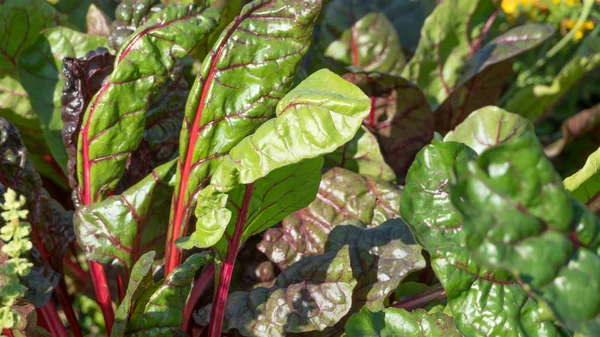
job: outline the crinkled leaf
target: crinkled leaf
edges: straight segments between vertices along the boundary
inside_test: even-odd
[[[358,313],[351,316],[346,325],[346,337],[380,337],[394,336],[411,337],[459,337],[463,336],[457,330],[451,317],[441,313],[430,314],[426,311],[421,309],[411,312],[402,309],[394,308],[388,308],[382,311],[377,312],[373,312],[365,308]]]
[[[281,273],[270,288],[258,287],[249,292],[233,292],[228,297],[224,317],[224,331],[234,328],[239,330],[243,336],[268,336],[272,337],[285,336],[285,332],[296,333],[314,331],[320,331],[337,323],[349,310],[351,306],[352,292],[357,282],[353,277],[349,250],[347,245],[340,249],[329,251],[321,255],[306,257]],[[210,316],[210,306],[208,306],[193,315],[196,321],[205,324]]]
[[[405,59],[396,30],[384,13],[378,11],[375,5],[371,2],[351,0],[336,0],[326,6],[320,20],[319,38],[316,46],[323,58],[323,63],[333,70],[344,71],[344,67],[351,66],[358,67],[368,71],[375,71],[388,73],[399,74],[405,64]]]
[[[359,129],[354,138],[333,152],[325,156],[325,166],[330,168],[339,167],[344,168],[350,171],[364,175],[370,175],[393,183],[396,179],[395,173],[386,163],[381,151],[376,137],[365,128]]]
[[[245,242],[250,236],[260,233],[271,227],[293,212],[307,206],[314,198],[320,182],[321,175],[320,171],[323,164],[322,158],[316,158],[275,170],[265,177],[258,180],[254,183],[242,234],[241,241]],[[228,221],[216,217],[214,222],[211,218],[205,220],[205,209],[202,213],[196,212],[197,223],[194,241],[198,247],[210,247],[218,241],[215,247],[224,261],[229,243],[234,234],[240,211],[243,206],[246,189],[243,185],[234,189],[228,194],[228,198],[221,202],[227,202],[227,210],[229,214]],[[220,212],[218,208],[209,212]],[[210,191],[210,187],[203,192]],[[202,206],[199,199],[198,206]],[[228,233],[223,237],[224,232]]]
[[[201,61],[207,56],[225,28],[239,15],[242,8],[246,2],[245,0],[207,0],[211,8],[214,8],[220,12],[220,19],[218,25],[208,38],[203,41],[193,50],[192,54],[193,58]],[[171,0],[162,0],[163,3],[167,3]]]
[[[565,188],[570,191],[575,199],[595,211],[600,210],[600,148],[589,156],[584,166],[577,172],[564,180]]]
[[[117,310],[116,319],[111,337],[133,336],[142,337],[150,336],[163,337],[170,337],[180,332],[180,326],[183,321],[183,310],[197,271],[211,261],[211,256],[205,253],[191,255],[183,264],[177,267],[164,279],[154,283],[150,272],[154,256],[153,252],[149,252],[142,256],[132,270],[132,274],[125,298]]]
[[[249,184],[278,168],[329,153],[352,139],[369,111],[370,104],[368,99],[359,89],[328,70],[324,69],[311,75],[281,99],[276,109],[277,117],[262,124],[255,133],[241,140],[231,151],[212,176],[211,184],[219,188],[224,188],[238,184]]]
[[[42,30],[58,25],[62,19],[58,12],[49,4],[45,1],[41,0],[21,1],[23,0],[7,0],[0,7],[0,74],[12,73],[15,74],[18,68],[18,61],[21,54],[33,44]]]
[[[600,104],[599,104],[583,110],[570,117],[561,124],[562,137],[553,143],[545,147],[545,151],[546,155],[552,158],[558,156],[563,150],[565,146],[577,138],[595,132],[596,130],[600,130]]]
[[[418,242],[426,248],[432,256],[432,266],[446,291],[448,302],[459,330],[467,336],[556,336],[556,330],[551,323],[542,320],[537,312],[538,305],[506,272],[484,269],[471,260],[470,254],[461,246],[463,218],[451,202],[450,187],[456,181],[454,170],[477,156],[475,152],[463,143],[435,141],[420,152],[409,172],[402,199],[402,217],[408,223]],[[464,137],[458,137],[463,133],[457,132],[453,135],[466,142],[472,142],[467,132]],[[470,118],[465,123],[465,130],[471,130],[468,125]],[[508,137],[504,141],[515,141]],[[474,114],[473,121],[478,120]],[[499,135],[505,134],[501,130]]]
[[[554,326],[550,320],[542,317],[540,305],[521,287],[511,275],[504,271],[484,268],[478,265],[470,256],[469,252],[463,248],[456,246],[449,250],[441,252],[432,257],[431,263],[436,274],[446,291],[448,303],[452,311],[455,323],[463,335],[471,337],[503,336],[512,337],[530,337],[534,336],[553,337],[561,336],[559,329]]]
[[[110,25],[111,21],[109,17],[98,7],[92,3],[89,7],[86,14],[86,30],[87,34],[100,36],[104,37],[108,37],[110,33]]]
[[[81,115],[86,109],[91,99],[100,89],[104,81],[112,72],[114,68],[113,64],[115,57],[103,48],[99,48],[89,52],[83,57],[77,58],[73,55],[66,57],[62,60],[62,74],[65,78],[61,101],[57,106],[62,106],[62,112],[61,116],[63,128],[61,134],[68,158],[67,165],[70,187],[75,190],[78,186],[76,177],[77,151],[77,143],[81,126]],[[61,31],[60,28],[55,34],[60,35]],[[62,77],[58,79],[62,81]]]
[[[72,212],[66,212],[59,203],[50,198],[49,194],[43,188],[41,178],[34,169],[28,158],[27,150],[22,143],[18,132],[14,126],[4,119],[0,118],[0,194],[2,196],[9,187],[27,199],[26,207],[28,211],[27,221],[31,223],[38,239],[33,238],[37,248],[40,243],[44,251],[38,252],[36,248],[32,251],[36,262],[35,267],[28,276],[30,287],[29,299],[37,308],[45,305],[50,298],[53,287],[57,286],[62,268],[62,258],[69,244],[74,238],[72,223]]]
[[[227,155],[231,148],[256,129],[273,114],[276,105],[290,87],[297,66],[307,49],[312,37],[313,24],[321,8],[321,1],[273,0],[269,1],[256,1],[245,6],[239,16],[224,30],[203,64],[189,97],[180,138],[177,180],[171,215],[172,229],[180,228],[177,238],[185,232],[191,211],[194,207],[196,195],[204,186],[218,165],[217,159]],[[168,232],[169,242],[174,237],[173,232]]]
[[[66,173],[68,157],[62,137],[63,122],[60,117],[63,108],[62,93],[65,81],[61,74],[64,57],[82,57],[90,50],[106,45],[106,40],[101,37],[87,35],[64,27],[56,27],[45,30],[26,52],[19,58],[19,73],[22,85],[29,94],[32,107],[39,118],[44,137],[51,151],[54,158]]]
[[[386,74],[370,73],[348,73],[343,77],[359,86],[371,99],[371,109],[369,115],[364,122],[365,126],[376,135],[385,158],[398,176],[398,180],[402,181],[414,157],[419,150],[430,142],[433,137],[434,117],[423,94],[420,89],[408,81],[400,77]]]
[[[82,119],[82,128],[79,136],[77,170],[83,204],[87,204],[104,199],[108,191],[115,188],[124,171],[127,160],[132,152],[137,148],[144,135],[145,115],[154,97],[168,80],[178,58],[184,57],[216,24],[215,10],[210,9],[198,10],[193,7],[172,5],[155,15],[136,31],[124,48],[117,56],[117,64],[114,71],[100,90],[93,98]]]
[[[479,154],[485,150],[503,143],[507,143],[520,138],[526,133],[534,132],[533,126],[528,120],[517,114],[511,113],[497,107],[489,106],[477,110],[472,113],[452,131],[448,132],[444,138],[444,142],[460,142],[465,144]]]
[[[368,229],[349,225],[336,226],[329,235],[325,247],[325,251],[338,250],[347,245],[349,246],[353,277],[358,281],[354,290],[351,311],[356,312],[364,306],[369,309],[375,311],[384,309],[384,302],[390,294],[394,292],[402,280],[409,274],[425,267],[425,261],[421,253],[421,248],[416,242],[408,226],[401,219],[393,219],[385,222],[377,227]]]
[[[171,200],[173,188],[171,182],[175,173],[174,160],[155,169],[145,178],[135,185],[128,189],[120,195],[111,196],[101,202],[83,206],[77,209],[74,220],[75,228],[78,240],[88,259],[98,261],[105,264],[117,264],[129,270],[141,255],[149,251],[153,251],[160,256],[163,252],[169,214],[169,205]]]
[[[40,133],[41,127],[38,119],[30,103],[28,94],[22,86],[15,74],[0,75],[0,116],[9,120],[23,132],[32,133]],[[41,135],[36,138],[43,141],[43,137]]]
[[[145,24],[146,22],[151,16],[164,8],[164,6],[160,5],[159,0],[122,0],[117,6],[115,10],[115,19],[111,26],[110,35],[108,39],[108,43],[114,50],[119,51],[124,46],[128,39],[138,27]]]
[[[462,226],[462,217],[454,208],[450,199],[450,185],[454,180],[453,167],[476,157],[476,153],[470,148],[462,143],[435,141],[419,152],[408,173],[405,186],[402,192],[401,213],[403,218],[410,226],[418,242],[431,252],[456,246],[459,244],[459,236]]]
[[[514,111],[533,121],[539,120],[541,118],[588,72],[600,66],[600,38],[596,37],[591,37],[585,39],[569,61],[561,67],[560,71],[550,84],[543,84],[533,83],[518,89],[514,95],[503,98],[506,102],[504,108],[510,111]]]
[[[407,64],[401,75],[412,82],[422,89],[432,109],[437,108],[448,96],[460,81],[460,74],[470,53],[477,49],[478,41],[489,18],[496,9],[493,1],[485,0],[450,0],[440,3],[426,20],[421,31],[421,37],[414,56]]]
[[[400,201],[400,190],[394,185],[380,179],[360,175],[341,168],[333,168],[323,175],[315,200],[307,207],[297,211],[284,219],[280,228],[271,228],[265,233],[264,238],[258,246],[259,250],[267,255],[269,259],[283,269],[306,256],[323,253],[328,234],[335,226],[350,220],[359,220],[370,227],[379,225],[388,219],[399,217]]]
[[[480,262],[486,265],[510,271],[538,298],[546,302],[558,320],[567,327],[587,335],[597,335],[600,331],[600,284],[589,280],[600,280],[600,220],[591,212],[572,198],[564,188],[559,177],[546,157],[535,135],[527,134],[517,141],[501,145],[483,152],[477,160],[457,169],[457,183],[451,187],[451,196],[454,204],[464,217],[463,228],[466,234],[466,244]]]
[[[481,49],[477,51],[465,65],[460,79],[457,83],[456,87],[434,112],[436,126],[435,130],[442,133],[446,133],[464,120],[471,112],[490,104],[494,104],[502,92],[505,84],[512,72],[512,59],[521,54],[535,48],[554,34],[555,30],[552,25],[532,24],[526,24],[512,29],[505,33],[498,36]]]

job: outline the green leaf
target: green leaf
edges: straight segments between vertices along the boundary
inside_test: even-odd
[[[573,197],[579,202],[594,210],[598,210],[600,207],[600,148],[589,156],[584,166],[579,171],[565,179],[564,182],[565,188],[571,192]]]
[[[44,136],[54,158],[66,174],[67,171],[67,155],[61,134],[63,126],[61,115],[63,107],[62,100],[62,92],[65,82],[61,72],[64,57],[82,57],[90,50],[106,45],[106,38],[91,36],[63,27],[55,27],[44,31],[32,45],[21,57],[19,61],[19,75],[23,86],[29,95],[32,107],[39,119]]]
[[[405,64],[405,59],[396,30],[384,13],[380,12],[369,2],[363,2],[352,0],[337,0],[326,6],[320,19],[320,29],[317,47],[323,59],[323,63],[331,69],[343,72],[345,67],[350,66],[358,67],[367,71],[375,71],[395,74],[399,74]]]
[[[80,194],[85,205],[104,199],[109,191],[115,188],[123,173],[130,154],[137,148],[143,137],[146,113],[154,96],[168,80],[178,58],[184,57],[216,24],[215,10],[209,9],[199,11],[189,7],[172,5],[155,15],[142,26],[137,31],[129,40],[126,47],[118,54],[115,69],[88,107],[82,120],[82,126],[78,144],[78,160],[77,165]],[[183,30],[187,34],[179,34]]]
[[[219,189],[238,184],[249,184],[278,168],[332,152],[353,138],[370,109],[370,101],[359,89],[328,70],[323,69],[311,75],[281,99],[276,109],[277,117],[262,124],[255,133],[241,140],[231,151],[212,176],[211,183]]]
[[[177,267],[164,279],[154,283],[151,271],[152,264],[155,256],[153,252],[149,252],[142,256],[133,268],[126,295],[116,313],[115,322],[111,337],[131,336],[136,337],[154,336],[159,337],[170,337],[180,332],[180,326],[183,321],[183,310],[196,274],[199,269],[211,261],[212,257],[205,253],[191,255],[183,264]]]
[[[476,153],[470,148],[462,143],[449,142],[434,141],[419,152],[408,173],[405,186],[402,192],[401,213],[403,218],[410,226],[418,242],[433,253],[439,250],[451,249],[459,245],[462,225],[462,218],[453,205],[450,198],[450,185],[455,179],[453,171],[454,166],[465,162],[476,157]]]
[[[111,21],[109,17],[98,7],[92,3],[89,7],[87,11],[85,19],[86,21],[86,32],[87,34],[100,36],[108,38],[110,31],[110,27]]]
[[[346,337],[389,337],[393,336],[414,337],[461,337],[462,335],[456,330],[452,318],[441,313],[430,314],[426,311],[421,309],[411,312],[402,309],[394,308],[388,308],[383,311],[373,312],[366,308],[355,314],[348,320],[346,326]]]
[[[28,337],[52,337],[47,331],[42,328],[38,326],[38,320],[35,307],[31,304],[26,302],[22,302],[12,307],[12,310],[16,312],[19,317],[19,321],[17,325],[11,331],[15,337],[19,336]]]
[[[500,108],[492,106],[488,106],[477,110],[472,113],[452,131],[448,132],[444,138],[445,142],[451,141],[456,142],[460,142],[465,144],[479,154],[485,150],[503,143],[508,143],[519,139],[526,133],[530,133],[534,132],[533,125],[526,119],[517,114],[510,113]]]
[[[16,0],[7,0],[0,7],[0,39],[2,43],[0,46],[0,75],[8,73],[16,74],[18,61],[21,54],[33,44],[42,30],[58,25],[62,19],[58,12],[49,4],[42,0],[32,0],[28,1]]]
[[[172,229],[168,234],[169,241],[185,233],[190,214],[194,208],[196,196],[219,165],[219,159],[227,155],[232,148],[248,135],[253,133],[262,123],[271,117],[278,102],[287,92],[292,83],[296,69],[311,41],[314,22],[321,8],[321,0],[275,0],[270,2],[256,1],[245,6],[240,14],[222,33],[204,62],[188,99],[179,145],[179,157],[176,187],[171,213]]]
[[[117,5],[114,11],[114,16],[115,20],[111,26],[111,31],[108,40],[109,45],[115,50],[117,51],[121,50],[127,42],[130,36],[154,14],[165,8],[161,5],[158,0],[124,0]]]
[[[463,218],[452,203],[450,186],[456,182],[454,170],[465,165],[478,154],[463,143],[435,141],[420,152],[409,172],[402,199],[402,217],[410,226],[418,242],[432,254],[431,263],[436,275],[446,290],[448,302],[458,328],[466,336],[556,336],[557,332],[551,323],[540,318],[536,301],[530,298],[512,276],[500,270],[481,268],[472,258],[466,249],[461,247],[463,232]],[[469,128],[470,123],[467,119],[464,130],[472,130],[476,127]],[[464,138],[465,143],[472,141],[468,132]],[[461,139],[462,132],[455,132],[454,136]],[[477,114],[470,118],[477,122]],[[506,136],[505,141],[513,139]]]
[[[269,259],[283,269],[306,256],[324,253],[325,243],[328,235],[335,226],[351,220],[358,220],[369,226],[377,226],[389,219],[399,218],[400,198],[400,190],[394,185],[380,179],[356,174],[341,168],[334,168],[325,173],[322,178],[315,200],[307,207],[297,211],[283,220],[282,227],[278,227],[267,230],[262,241],[258,244],[258,249],[267,255]]]
[[[434,112],[436,126],[435,131],[445,133],[452,129],[466,118],[471,112],[490,104],[494,104],[502,92],[505,84],[512,72],[512,59],[517,56],[535,48],[554,34],[555,30],[552,25],[532,24],[526,24],[512,29],[505,33],[498,36],[474,54],[464,66],[462,76],[450,94]]]
[[[380,149],[376,137],[363,126],[356,134],[354,138],[333,152],[325,156],[325,166],[331,168],[340,167],[359,174],[373,176],[392,183],[396,181],[396,177],[394,171],[387,165]]]
[[[284,332],[291,333],[302,333],[312,331],[320,331],[335,324],[350,310],[351,304],[352,292],[357,283],[352,274],[351,260],[348,245],[340,249],[329,251],[321,255],[308,257],[300,261],[284,271],[276,279],[270,288],[258,287],[249,292],[233,292],[228,297],[225,312],[224,331],[235,328],[244,336],[265,336],[276,337],[285,336]],[[210,316],[210,305],[193,315],[196,321],[207,323]]]
[[[509,273],[499,270],[484,268],[474,261],[466,249],[459,247],[455,247],[450,250],[441,252],[432,257],[431,264],[437,276],[446,290],[448,303],[452,311],[455,323],[462,334],[470,337],[507,336],[532,337],[530,336],[556,337],[561,336],[557,327],[553,326],[552,322],[541,315],[541,306],[533,298],[529,297],[527,293]]]
[[[533,83],[517,89],[514,95],[503,98],[505,109],[516,112],[532,121],[539,120],[560,99],[587,73],[600,66],[600,38],[596,37],[591,37],[585,39],[570,60],[560,68],[560,72],[556,76],[549,85],[543,84]]]
[[[600,331],[600,284],[589,281],[600,279],[600,236],[600,220],[591,212],[572,198],[564,188],[559,177],[546,157],[535,135],[528,134],[516,141],[501,145],[483,152],[477,160],[457,169],[457,183],[451,187],[451,196],[454,204],[464,217],[463,228],[466,234],[466,244],[478,260],[485,265],[510,271],[537,298],[546,302],[558,320],[568,328],[589,335],[597,335]]]
[[[293,212],[305,207],[314,199],[321,177],[322,158],[316,158],[281,168],[273,171],[265,177],[258,180],[254,183],[246,217],[244,221],[241,242],[245,242],[250,236],[260,233],[271,227]],[[241,185],[229,192],[226,199],[224,194],[216,194],[213,198],[214,202],[204,203],[207,194],[214,191],[211,185],[200,193],[196,213],[197,222],[196,229],[191,238],[196,247],[205,248],[216,244],[216,248],[219,254],[218,259],[224,261],[230,241],[233,237],[246,192],[246,187]],[[226,204],[227,209],[223,209]]]
[[[426,19],[421,32],[421,38],[414,56],[407,64],[401,75],[422,89],[432,109],[436,108],[445,100],[460,81],[460,74],[465,65],[467,58],[476,48],[487,20],[496,9],[494,3],[488,0],[452,0],[445,1],[438,5],[430,16]]]
[[[387,74],[375,73],[365,73],[358,72],[345,74],[344,78],[360,87],[371,100],[371,109],[369,115],[363,123],[377,138],[385,158],[398,176],[398,180],[402,181],[410,165],[418,151],[430,142],[433,137],[434,117],[423,94],[419,88],[403,78]]]
[[[85,31],[86,25],[86,14],[88,10],[92,4],[92,0],[53,0],[53,5],[57,10],[66,15],[68,20],[80,31]]]
[[[394,292],[402,280],[410,273],[425,268],[425,261],[421,253],[421,248],[416,242],[408,226],[401,219],[391,219],[377,227],[368,229],[350,225],[336,226],[329,235],[325,247],[325,251],[338,250],[347,245],[349,246],[353,277],[358,281],[353,293],[351,312],[356,312],[363,307],[376,311],[384,309],[384,302],[390,294]]]
[[[101,202],[83,206],[78,208],[75,214],[74,221],[77,238],[88,259],[93,260],[106,264],[115,264],[130,270],[139,257],[149,251],[153,251],[160,257],[164,250],[164,242],[168,223],[169,211],[173,188],[172,183],[175,171],[174,160],[155,169],[145,178],[121,194],[111,196]]]
[[[41,129],[40,123],[31,105],[28,94],[15,76],[8,74],[0,75],[0,116],[9,120],[22,131],[29,130],[28,133],[39,133]],[[43,137],[38,136],[37,139],[43,141]]]

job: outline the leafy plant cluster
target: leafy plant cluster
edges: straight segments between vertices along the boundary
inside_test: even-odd
[[[0,270],[1,329],[5,336],[348,336],[600,336],[600,99],[596,68],[600,65],[599,9],[594,0],[370,0],[161,0],[0,0],[0,187],[2,206]]]

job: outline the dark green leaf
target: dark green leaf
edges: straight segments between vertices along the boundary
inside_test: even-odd
[[[184,57],[216,24],[215,10],[209,9],[199,11],[190,7],[173,5],[155,15],[136,31],[125,47],[117,56],[117,64],[114,71],[100,90],[93,98],[84,115],[78,145],[78,179],[80,187],[79,193],[85,205],[104,199],[109,191],[115,188],[124,171],[127,160],[143,139],[144,133],[145,115],[155,96],[168,80],[178,58]],[[183,30],[187,34],[179,34]]]
[[[134,32],[136,29],[145,24],[148,19],[154,14],[164,8],[159,2],[158,0],[122,0],[115,9],[115,20],[112,25],[108,42],[111,48],[118,51],[124,46],[128,39]]]
[[[413,82],[422,89],[432,109],[436,109],[449,95],[460,81],[460,74],[465,65],[467,58],[477,50],[486,23],[496,9],[493,1],[485,0],[451,0],[440,3],[426,20],[421,31],[421,38],[414,56],[407,64],[403,71],[402,76]]]
[[[45,30],[26,52],[22,55],[19,61],[19,73],[22,85],[29,94],[32,107],[39,118],[44,137],[51,151],[53,156],[64,172],[68,172],[67,167],[68,157],[62,137],[63,122],[61,116],[63,107],[62,98],[62,90],[65,85],[65,81],[61,74],[64,57],[82,57],[89,51],[105,45],[106,41],[103,37],[91,36],[63,27],[56,27]]]
[[[457,331],[452,318],[441,313],[429,314],[426,310],[419,309],[411,313],[403,309],[392,308],[388,308],[383,311],[373,312],[366,308],[351,316],[346,325],[346,337],[389,337],[393,336],[404,337],[461,337],[462,335]]]
[[[16,0],[6,0],[0,7],[0,39],[2,43],[0,46],[0,75],[8,73],[16,74],[18,61],[20,56],[27,48],[33,44],[42,30],[48,28],[58,25],[62,19],[57,11],[45,1],[41,0],[32,0],[28,1]]]
[[[456,142],[460,142],[465,144],[479,154],[485,150],[503,143],[511,142],[517,140],[525,134],[534,132],[532,124],[526,119],[516,114],[511,113],[493,106],[489,106],[477,110],[472,113],[452,131],[448,132],[444,138],[445,142],[451,141]]]
[[[385,158],[398,176],[398,181],[402,181],[414,157],[419,150],[430,142],[433,137],[434,117],[421,90],[408,81],[400,77],[386,74],[372,73],[348,73],[343,77],[359,86],[371,99],[371,111],[363,124],[376,135]]]
[[[86,25],[86,14],[88,10],[92,4],[92,0],[54,0],[52,1],[47,1],[52,3],[55,8],[60,12],[65,14],[69,22],[73,24],[80,31],[85,31]]]
[[[399,217],[400,199],[400,191],[397,187],[382,180],[366,176],[362,176],[340,168],[334,168],[323,175],[316,198],[308,207],[297,211],[283,220],[281,228],[274,228],[267,230],[258,248],[283,270],[305,256],[323,253],[328,234],[335,226],[350,220],[359,220],[363,223],[373,227],[379,225],[388,219]]]
[[[151,336],[160,337],[171,337],[180,332],[180,326],[183,321],[183,310],[197,271],[212,260],[211,256],[205,253],[192,255],[182,264],[177,267],[164,279],[154,283],[152,278],[151,269],[154,258],[154,252],[149,252],[142,256],[133,268],[132,274],[125,298],[117,310],[115,325],[110,337],[120,337],[124,336],[143,337]]]
[[[281,273],[270,288],[258,287],[249,292],[235,292],[229,295],[225,312],[224,330],[238,329],[243,336],[268,336],[272,337],[285,336],[285,332],[299,332],[319,331],[334,325],[347,313],[351,306],[352,292],[357,282],[353,277],[349,250],[347,245],[340,249],[329,251],[321,255],[307,257]],[[210,305],[194,315],[196,321],[205,324],[210,316]]]
[[[74,220],[78,240],[88,259],[98,261],[105,264],[117,264],[129,270],[142,254],[153,251],[160,256],[164,250],[164,242],[168,223],[169,211],[173,188],[172,182],[175,170],[173,160],[155,169],[145,178],[138,183],[119,195],[111,196],[101,202],[83,206],[77,209]]]
[[[185,233],[190,214],[194,207],[196,195],[205,185],[219,163],[218,159],[227,155],[232,148],[248,135],[252,133],[265,121],[271,117],[279,100],[284,96],[292,83],[295,71],[312,38],[313,23],[321,8],[321,0],[274,0],[270,1],[256,1],[244,7],[241,13],[223,32],[204,61],[188,100],[180,140],[177,179],[171,217],[173,232],[168,233],[169,241]]]
[[[527,134],[517,141],[501,145],[483,152],[477,160],[462,168],[457,168],[458,179],[456,185],[451,186],[452,201],[464,217],[463,228],[467,235],[466,243],[479,261],[486,265],[510,271],[538,298],[546,302],[558,320],[568,328],[593,336],[600,333],[600,284],[589,281],[600,279],[600,220],[586,208],[574,200],[564,188],[559,177],[546,157],[535,135]]]
[[[331,69],[343,72],[345,67],[352,66],[371,71],[399,74],[405,64],[405,59],[396,30],[384,13],[378,11],[376,7],[370,2],[351,0],[336,0],[326,6],[320,21],[321,22],[317,47],[324,63]]]
[[[325,166],[330,168],[339,167],[344,168],[350,171],[363,175],[368,175],[376,177],[392,183],[395,182],[396,178],[394,171],[386,164],[377,140],[375,136],[364,127],[359,129],[354,138],[333,152],[325,156]]]
[[[538,46],[554,34],[555,29],[552,25],[528,24],[514,28],[503,34],[498,36],[484,47],[475,53],[465,65],[460,79],[450,94],[434,112],[435,120],[435,131],[445,133],[451,130],[464,120],[471,112],[490,104],[494,104],[502,92],[505,84],[512,72],[512,59],[521,54]]]

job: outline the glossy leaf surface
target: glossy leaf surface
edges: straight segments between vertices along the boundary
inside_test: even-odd
[[[486,0],[450,0],[442,3],[436,7],[431,15],[426,19],[422,29],[420,41],[414,56],[407,64],[403,71],[402,76],[413,82],[422,89],[432,109],[437,108],[448,96],[460,80],[460,72],[464,68],[467,57],[477,49],[480,37],[485,28],[487,22],[495,10],[493,2]]]
[[[67,164],[67,170],[69,179],[69,183],[72,189],[76,189],[78,185],[76,177],[77,149],[77,143],[81,126],[81,118],[94,94],[96,94],[105,80],[114,69],[113,65],[115,57],[103,48],[99,48],[89,52],[83,57],[75,58],[73,54],[71,57],[65,57],[62,62],[62,74],[66,80],[63,84],[61,102],[57,105],[62,107],[62,138],[68,158]],[[58,36],[63,28],[58,28],[57,34]]]
[[[185,232],[196,194],[203,188],[219,163],[216,159],[227,155],[232,148],[248,135],[252,133],[265,121],[271,117],[277,104],[290,87],[297,66],[307,49],[312,36],[313,23],[321,8],[321,2],[317,0],[305,1],[292,1],[275,0],[271,1],[256,1],[245,6],[240,14],[223,32],[204,61],[188,100],[180,139],[177,181],[172,208],[172,230],[180,233],[168,233],[169,241]]]
[[[593,213],[571,198],[534,135],[530,135],[508,144],[504,144],[484,152],[479,158],[466,167],[458,170],[457,184],[451,187],[452,200],[465,219],[463,227],[467,235],[466,245],[482,263],[509,271],[530,288],[534,295],[547,303],[559,320],[569,328],[587,335],[600,333],[600,294],[595,283],[590,284],[589,280],[600,278],[600,259],[598,255],[600,244],[600,221]],[[539,264],[540,257],[549,263]],[[537,252],[532,255],[525,252]]]
[[[517,140],[525,134],[534,132],[532,124],[526,119],[520,115],[511,113],[497,107],[489,106],[477,110],[472,113],[452,131],[448,132],[444,138],[444,142],[461,142],[479,154],[485,150],[503,143],[507,143]]]
[[[155,256],[153,252],[149,252],[142,256],[133,268],[131,277],[125,298],[117,310],[115,325],[111,337],[133,336],[140,337],[150,336],[165,337],[170,337],[180,333],[180,326],[183,320],[183,309],[191,288],[196,272],[203,266],[211,261],[211,256],[205,253],[192,255],[183,263],[175,269],[164,279],[154,282],[151,268]]]
[[[61,75],[64,57],[83,57],[89,51],[106,45],[106,40],[102,37],[86,35],[64,27],[56,27],[44,31],[31,46],[21,57],[19,61],[19,73],[21,82],[29,95],[32,107],[39,118],[44,137],[54,157],[65,173],[67,172],[67,164],[68,158],[62,136],[63,122],[61,118],[63,106],[62,93],[66,82]],[[102,77],[102,73],[98,73],[95,77]],[[90,91],[100,89],[90,87]]]
[[[114,71],[88,107],[82,120],[82,128],[78,143],[78,178],[83,202],[87,204],[104,199],[108,191],[115,188],[124,171],[127,158],[138,146],[143,137],[145,120],[145,115],[154,96],[168,79],[177,59],[183,57],[214,28],[216,21],[215,12],[209,9],[199,11],[186,6],[170,6],[141,26],[129,40],[126,47],[117,56],[117,64]],[[178,34],[183,30],[187,34]]]
[[[265,233],[264,238],[258,245],[258,249],[267,255],[269,259],[283,269],[306,256],[323,253],[328,234],[337,225],[352,220],[358,220],[371,227],[379,225],[389,219],[399,217],[400,201],[400,191],[397,187],[382,180],[366,176],[362,176],[341,168],[334,168],[325,173],[322,178],[315,200],[308,206],[295,212],[283,220],[281,227],[271,228]]]
[[[362,175],[369,175],[390,182],[394,182],[396,178],[394,171],[386,163],[380,148],[376,137],[365,128],[359,129],[354,138],[333,152],[325,156],[325,166],[331,168],[340,167]]]
[[[169,206],[172,194],[175,168],[172,161],[155,169],[145,178],[138,183],[119,195],[111,196],[101,202],[83,206],[77,209],[74,220],[75,228],[78,240],[88,259],[97,261],[101,263],[119,265],[127,270],[131,269],[140,256],[152,250],[160,257],[164,251],[164,241],[168,224]]]
[[[357,282],[353,277],[349,249],[345,246],[338,250],[333,250],[318,256],[307,257],[281,273],[270,288],[258,287],[249,292],[233,292],[228,297],[225,315],[224,330],[237,328],[243,336],[285,336],[285,332],[297,333],[322,330],[335,324],[350,310],[351,304],[352,292]],[[207,322],[210,315],[210,306],[195,314],[194,318],[202,324]]]
[[[249,184],[278,168],[332,152],[353,138],[369,111],[369,100],[359,89],[328,70],[320,70],[307,78],[286,95],[278,104],[276,110],[277,117],[262,124],[255,133],[245,138],[232,148],[227,158],[222,162],[211,179],[211,183],[218,188],[224,188],[238,184]]]
[[[389,164],[398,176],[398,180],[402,181],[414,157],[419,150],[430,142],[433,137],[434,117],[428,105],[426,98],[419,88],[405,79],[397,76],[377,73],[347,73],[344,78],[360,87],[371,100],[371,109],[368,117],[364,120],[364,124],[377,138],[384,156]]]
[[[512,59],[517,56],[537,47],[554,34],[555,30],[552,25],[533,24],[526,24],[514,28],[505,33],[498,36],[475,53],[464,66],[460,79],[449,96],[434,112],[437,132],[446,133],[464,120],[472,112],[487,105],[494,104],[502,92],[505,84],[512,72]]]
[[[462,336],[457,330],[451,317],[441,313],[430,314],[426,311],[421,309],[411,312],[402,309],[394,308],[388,308],[382,311],[376,312],[371,311],[366,308],[358,313],[350,317],[346,325],[346,337],[363,337],[367,336],[372,337],[396,336],[411,337],[458,337]]]

